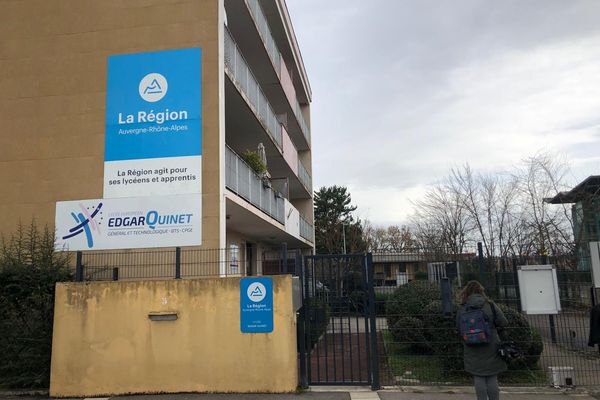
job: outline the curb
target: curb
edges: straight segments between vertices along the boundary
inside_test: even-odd
[[[46,389],[41,389],[39,390],[0,390],[0,398],[5,397],[12,397],[31,396],[48,397],[50,392]]]

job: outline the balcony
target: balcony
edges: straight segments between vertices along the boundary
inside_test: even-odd
[[[225,72],[229,78],[226,82],[226,141],[233,150],[239,152],[249,149],[255,149],[258,143],[263,142],[266,150],[269,169],[273,176],[279,178],[285,178],[294,177],[290,181],[289,194],[290,198],[308,198],[312,196],[311,178],[305,167],[298,162],[298,151],[288,132],[279,121],[257,80],[227,29],[225,29]],[[269,139],[265,140],[263,131],[267,133]]]
[[[304,217],[300,215],[300,223],[299,228],[300,236],[305,239],[312,243],[314,243],[314,230],[313,225],[308,222]]]
[[[261,37],[268,54],[285,91],[285,88],[290,87],[286,83],[291,82],[285,62],[278,48],[270,29],[264,12],[258,0],[247,0],[248,8],[252,16],[259,34]],[[293,94],[293,98],[288,90],[286,96],[302,132],[308,144],[310,144],[310,131],[302,113],[301,107],[297,99],[295,92],[292,85]]]
[[[264,184],[263,180],[234,152],[228,146],[226,149],[226,187],[280,223],[285,225],[285,201],[282,194],[273,190],[272,188]]]
[[[254,110],[264,126],[267,132],[280,149],[282,148],[282,138],[281,125],[276,116],[264,93],[240,52],[229,32],[228,29],[225,29],[225,66],[229,73],[230,77],[241,89],[247,98],[248,102],[254,107]]]
[[[300,181],[307,190],[312,193],[312,180],[310,175],[300,160],[298,160],[298,177]]]
[[[225,5],[227,16],[227,30],[243,53],[257,80],[262,86],[265,94],[270,101],[276,115],[285,116],[285,124],[298,150],[310,150],[310,130],[302,112],[295,86],[281,53],[276,44],[262,8],[258,2],[241,0],[226,0]]]
[[[279,192],[272,188],[244,162],[242,158],[227,146],[226,151],[226,187],[236,195],[232,197],[226,194],[227,199],[227,228],[263,241],[267,240],[285,242],[291,245],[302,247],[311,247],[313,242],[313,234],[312,225],[305,220],[294,206]],[[274,220],[263,218],[258,219],[255,215],[261,212]],[[250,208],[259,211],[249,212]]]

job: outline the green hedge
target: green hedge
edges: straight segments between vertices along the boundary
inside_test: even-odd
[[[386,303],[387,320],[390,332],[397,343],[410,346],[416,353],[436,355],[440,360],[445,369],[449,371],[458,371],[463,369],[463,346],[459,338],[454,317],[447,318],[442,315],[441,292],[438,286],[428,282],[418,281],[413,281],[398,288],[392,297]],[[543,349],[543,345],[540,334],[535,328],[531,327],[523,315],[517,311],[503,305],[499,305],[509,322],[508,327],[499,333],[502,340],[515,342],[525,354],[525,360],[514,361],[509,364],[509,369],[535,368]],[[454,314],[458,311],[455,304]]]
[[[68,257],[60,253],[54,253],[54,236],[47,228],[40,231],[33,222],[28,228],[19,226],[16,233],[8,238],[2,238],[2,246],[0,250],[0,330],[1,334],[0,347],[0,388],[47,388],[49,384],[55,282],[71,280]]]

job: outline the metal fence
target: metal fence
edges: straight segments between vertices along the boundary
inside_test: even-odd
[[[300,216],[300,225],[299,223],[300,236],[308,240],[312,243],[314,243],[314,229],[312,225],[301,215]]]
[[[236,246],[217,249],[180,248],[132,250],[90,251],[77,253],[76,281],[142,280],[190,278],[229,277],[241,277],[253,274],[251,266],[259,264],[262,275],[296,274],[296,256],[302,252],[297,249],[289,249],[283,245],[279,248],[273,248],[265,249],[258,254],[249,255],[244,247]]]
[[[240,87],[255,110],[259,119],[265,127],[267,132],[281,150],[282,146],[282,134],[281,125],[267,98],[232,37],[228,29],[225,26],[225,37],[224,41],[226,70],[233,81]]]
[[[589,327],[589,314],[592,304],[590,272],[579,270],[580,260],[570,256],[552,257],[486,258],[476,253],[455,254],[439,249],[412,249],[396,253],[383,253],[354,258],[349,255],[324,255],[305,257],[302,278],[305,285],[303,310],[300,315],[300,326],[307,330],[301,334],[301,378],[303,383],[335,384],[369,384],[373,387],[405,385],[472,385],[472,378],[463,367],[463,345],[457,332],[456,319],[458,308],[457,293],[469,280],[476,279],[486,284],[488,294],[508,320],[508,325],[500,331],[501,340],[514,343],[521,354],[508,362],[508,370],[499,375],[500,383],[505,386],[600,386],[600,356],[597,350],[587,346]],[[522,311],[517,268],[521,265],[534,265],[551,264],[556,268],[562,308],[558,314],[533,315]],[[356,366],[358,359],[370,361]]]
[[[549,257],[511,257],[485,258],[473,253],[456,254],[432,249],[416,249],[399,253],[374,254],[374,289],[376,296],[375,308],[380,352],[380,376],[383,385],[441,385],[470,384],[472,378],[464,370],[462,362],[462,344],[457,336],[455,315],[443,315],[440,286],[445,277],[451,281],[454,296],[468,280],[476,279],[485,284],[487,293],[505,314],[510,324],[500,332],[502,340],[515,342],[524,356],[508,363],[510,369],[499,376],[501,385],[572,385],[583,386],[600,385],[600,357],[598,351],[587,345],[590,324],[589,313],[592,305],[590,272],[578,270],[578,258],[571,256]],[[530,315],[522,310],[517,270],[520,265],[552,264],[556,268],[562,310],[556,315]],[[458,308],[456,301],[453,306],[454,312]]]
[[[312,191],[312,180],[310,175],[300,160],[298,160],[298,177],[300,181],[309,192]]]
[[[226,186],[231,190],[282,224],[285,224],[285,201],[282,194],[274,190],[255,173],[234,151],[227,147],[226,150]]]

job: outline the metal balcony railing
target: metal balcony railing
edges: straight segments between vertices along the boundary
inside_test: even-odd
[[[258,117],[265,126],[268,133],[280,149],[282,148],[282,139],[281,124],[277,119],[276,115],[268,101],[258,82],[238,48],[227,28],[225,28],[225,38],[224,42],[225,54],[225,64],[229,73],[230,77],[241,89],[249,101],[255,109]]]
[[[310,175],[300,160],[298,160],[298,177],[300,181],[309,192],[310,193],[312,193],[312,180]]]
[[[235,152],[226,146],[226,186],[231,190],[268,215],[282,224],[285,224],[285,202],[282,194],[274,190],[268,185],[264,183],[260,176],[253,171]]]
[[[271,32],[266,17],[258,0],[247,0],[248,7],[252,15],[260,35],[263,41],[273,65],[278,69],[282,67],[281,59],[282,57]],[[295,104],[291,104],[292,109],[304,136],[308,143],[310,144],[310,131],[302,113],[301,107],[296,98],[295,100]],[[280,74],[279,69],[276,73]]]
[[[300,236],[309,241],[314,244],[314,230],[312,224],[310,224],[301,214],[300,217],[300,225],[299,223]]]

